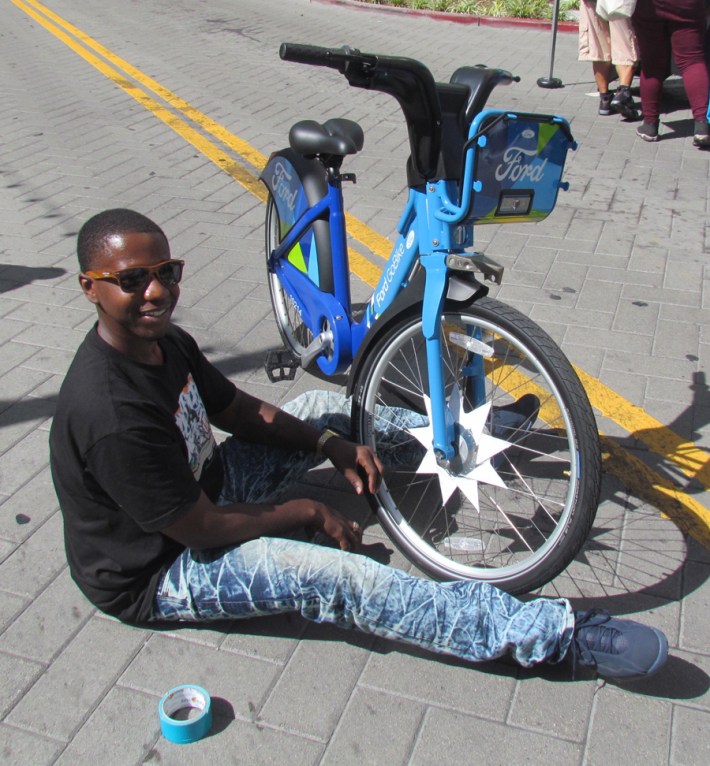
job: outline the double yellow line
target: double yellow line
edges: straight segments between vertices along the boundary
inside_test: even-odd
[[[261,201],[265,201],[266,193],[256,174],[247,165],[257,171],[264,167],[267,159],[260,152],[150,77],[146,75],[46,7],[35,0],[11,0],[14,4],[118,86]],[[679,471],[703,492],[710,487],[710,454],[689,442],[582,370],[576,368],[593,406],[605,417],[613,421],[664,461],[669,473]],[[605,470],[619,478],[633,495],[651,504],[706,547],[710,548],[710,511],[672,480],[663,477],[608,436],[602,437],[605,459]],[[387,259],[392,244],[359,220],[347,215],[348,234],[376,255]],[[360,255],[351,251],[351,269],[364,282],[374,287],[382,270]],[[238,156],[238,161],[221,147],[227,148]],[[213,143],[205,134],[217,139],[222,146]]]

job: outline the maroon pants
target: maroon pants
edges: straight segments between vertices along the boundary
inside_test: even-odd
[[[644,122],[659,122],[662,83],[668,75],[671,51],[682,78],[695,121],[706,121],[709,81],[704,49],[705,27],[705,0],[638,0],[632,23],[637,36],[641,63],[640,90]]]

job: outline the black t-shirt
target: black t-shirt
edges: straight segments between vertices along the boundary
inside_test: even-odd
[[[100,338],[95,325],[80,346],[61,387],[50,435],[50,460],[53,480],[63,515],[66,551],[72,577],[89,600],[103,611],[127,622],[144,622],[149,616],[158,580],[183,549],[182,545],[159,532],[188,511],[203,489],[213,501],[218,498],[224,473],[208,418],[227,408],[235,395],[236,387],[206,360],[189,334],[174,326],[160,343],[165,362],[159,366],[142,364],[129,359]]]

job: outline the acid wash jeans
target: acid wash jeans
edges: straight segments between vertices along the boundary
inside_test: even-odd
[[[543,661],[557,662],[563,658],[572,640],[574,617],[569,603],[563,599],[538,599],[524,603],[486,583],[465,581],[439,583],[420,578],[379,563],[368,557],[293,539],[263,537],[228,549],[201,551],[185,550],[169,569],[156,591],[152,619],[190,622],[248,618],[296,611],[308,620],[361,631],[478,663],[508,655],[527,668]],[[313,454],[243,443],[232,437],[220,445],[226,476],[220,503],[245,502],[251,503],[272,502],[292,483],[323,460]],[[328,427],[347,435],[350,431],[350,399],[331,391],[310,391],[282,408],[319,429]],[[422,420],[421,415],[402,410],[402,417]]]

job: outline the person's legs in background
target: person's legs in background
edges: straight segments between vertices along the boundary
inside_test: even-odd
[[[579,12],[579,61],[591,61],[595,81],[599,95],[599,114],[604,116],[613,114],[615,110],[610,104],[614,94],[608,90],[612,75],[611,52],[611,42],[608,22],[604,21],[596,14],[595,3],[591,0],[581,0]]]
[[[704,44],[706,23],[703,9],[699,4],[697,14],[687,12],[686,8],[679,8],[677,13],[663,10],[658,12],[654,3],[638,3],[633,19],[641,58],[641,95],[643,118],[643,125],[637,129],[637,134],[646,141],[657,141],[663,83],[670,71],[671,51],[683,80],[694,118],[694,144],[702,148],[710,148],[710,131],[707,120],[709,78]]]
[[[708,95],[710,84],[704,51],[705,24],[703,19],[690,22],[668,22],[670,34],[671,49],[679,71],[683,79],[684,86],[690,105],[694,120],[694,145],[704,148],[710,148],[710,131],[707,120],[708,102]]]
[[[604,61],[592,61],[593,72],[600,99],[598,113],[603,116],[607,116],[615,113],[615,109],[612,105],[612,100],[614,96],[614,92],[609,90],[613,70],[610,62]]]
[[[640,72],[640,88],[643,123],[636,131],[641,138],[647,141],[656,141],[658,137],[658,129],[660,118],[660,105],[663,82],[668,75],[670,56],[670,38],[665,21],[652,15],[640,15],[636,13],[633,20],[639,51],[641,65]]]
[[[609,21],[609,28],[611,47],[612,63],[617,73],[619,80],[619,85],[611,100],[611,105],[625,120],[638,120],[640,116],[637,106],[631,94],[631,85],[633,80],[635,67],[638,57],[638,49],[631,21],[625,17]]]
[[[619,81],[619,86],[613,94],[610,103],[613,111],[617,112],[627,120],[638,120],[640,116],[635,102],[631,93],[631,86],[634,74],[634,64],[621,64],[615,63],[614,67],[617,73]]]

